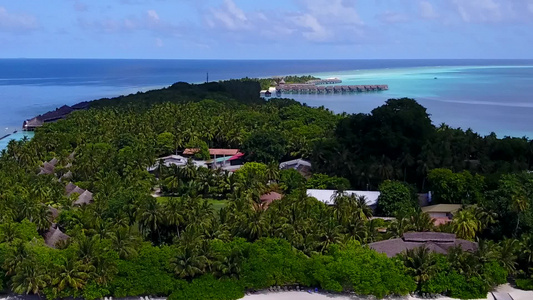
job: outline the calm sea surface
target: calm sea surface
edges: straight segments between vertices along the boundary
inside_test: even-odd
[[[81,101],[128,94],[169,85],[178,81],[198,83],[206,80],[207,72],[211,81],[234,78],[300,74],[311,74],[326,77],[340,77],[344,84],[388,84],[390,91],[351,95],[294,95],[295,99],[313,106],[325,106],[336,112],[369,112],[389,98],[404,97],[414,98],[427,108],[435,124],[443,122],[455,127],[471,128],[485,135],[493,131],[499,135],[526,136],[533,137],[533,60],[309,60],[282,60],[278,61],[266,60],[95,60],[0,59],[0,136],[20,129],[24,120],[66,104],[74,104]]]

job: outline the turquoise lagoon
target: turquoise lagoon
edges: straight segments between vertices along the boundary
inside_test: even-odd
[[[367,113],[383,103],[388,99],[406,97],[413,98],[426,107],[435,125],[445,123],[453,127],[470,128],[484,135],[494,132],[501,136],[524,136],[533,137],[533,65],[528,66],[489,66],[431,67],[363,70],[317,73],[313,75],[324,78],[335,77],[342,79],[341,85],[353,85],[388,84],[389,90],[385,91],[355,94],[331,95],[289,95],[300,101],[312,106],[324,106],[336,112]]]
[[[26,137],[26,138],[30,139],[33,137],[34,133],[35,132],[22,132],[18,131],[20,132],[13,133],[6,137],[2,139],[0,139],[0,151],[6,148],[7,148],[8,144],[11,140],[21,140]],[[1,135],[4,136],[4,134]]]

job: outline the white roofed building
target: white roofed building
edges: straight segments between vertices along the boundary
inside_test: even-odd
[[[322,202],[328,205],[334,205],[334,197],[337,193],[337,190],[307,189],[307,196],[313,197]],[[377,206],[378,198],[381,192],[377,191],[364,191],[348,190],[343,192],[346,195],[351,195],[364,196],[366,200],[366,203],[369,207],[374,208]]]
[[[169,156],[158,158],[156,162],[153,166],[149,167],[148,170],[149,172],[155,171],[158,167],[161,160],[163,161],[163,165],[167,167],[172,167],[170,166],[174,165],[178,167],[181,167],[186,165],[189,159],[180,155],[169,155]],[[205,161],[199,161],[193,160],[194,165],[197,167],[206,167],[206,165]]]

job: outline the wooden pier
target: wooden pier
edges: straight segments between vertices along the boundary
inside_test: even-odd
[[[323,86],[318,86],[315,84],[287,84],[283,85],[278,85],[276,88],[276,93],[279,94],[287,93],[292,94],[335,94],[356,93],[380,91],[388,90],[388,85],[345,85]]]

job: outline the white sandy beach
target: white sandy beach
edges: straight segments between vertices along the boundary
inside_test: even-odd
[[[309,293],[305,291],[273,292],[264,291],[256,294],[246,296],[241,300],[334,300],[351,300],[376,299],[373,297],[356,296],[314,293]],[[533,291],[526,291],[515,289],[508,284],[498,287],[493,293],[489,293],[486,298],[478,300],[497,300],[493,295],[499,296],[497,294],[506,295],[510,295],[512,300],[533,300]],[[418,298],[418,297],[407,296],[405,297],[390,297],[385,299],[410,300],[419,300],[424,298]],[[444,297],[439,297],[440,300],[454,300],[454,298]],[[510,298],[500,298],[506,300]]]

